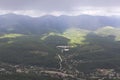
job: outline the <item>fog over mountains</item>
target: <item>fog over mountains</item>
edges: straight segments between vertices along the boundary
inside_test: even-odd
[[[120,0],[0,0],[0,80],[120,80]]]
[[[12,14],[6,14],[4,15],[0,15],[0,33],[8,32],[9,34],[9,32],[12,33],[10,32],[16,33],[16,32],[28,34],[32,32],[33,33],[42,33],[50,31],[60,32],[65,30],[67,28],[74,27],[84,29],[91,30],[95,30],[99,28],[107,26],[120,27],[120,18],[115,17],[111,16],[95,16],[87,15],[71,16],[67,16],[63,15],[58,17],[50,15],[43,16],[41,17],[37,17],[35,18],[27,16]]]

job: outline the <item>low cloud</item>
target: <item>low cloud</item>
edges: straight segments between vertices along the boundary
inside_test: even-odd
[[[63,15],[67,15],[74,16],[83,14],[96,15],[105,15],[109,16],[110,15],[119,15],[120,11],[120,0],[0,0],[0,14],[13,13],[18,14],[27,15],[35,17],[39,16],[48,15],[46,14],[58,16]]]

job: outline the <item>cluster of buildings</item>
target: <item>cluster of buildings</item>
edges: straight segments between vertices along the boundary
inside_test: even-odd
[[[113,69],[106,69],[102,68],[104,69],[97,69],[92,72],[87,73],[81,72],[80,72],[78,76],[86,80],[120,80],[120,72],[117,72]]]
[[[97,70],[93,73],[96,75],[94,75],[97,79],[97,77],[101,79],[120,79],[120,73],[117,72],[113,69],[95,69]]]
[[[29,74],[29,73],[41,75],[53,77],[60,78],[70,78],[74,80],[76,79],[77,80],[83,80],[81,79],[86,80],[107,80],[105,79],[109,80],[113,80],[115,79],[120,80],[120,72],[117,72],[113,69],[97,69],[92,72],[87,73],[83,72],[78,72],[80,71],[74,72],[74,71],[70,73],[69,72],[61,71],[57,69],[42,68],[37,66],[32,66],[28,65],[30,66],[16,65],[7,64],[3,63],[4,64],[0,64],[0,74],[9,74],[18,73],[22,73]]]
[[[6,74],[19,73],[27,73],[25,74],[32,73],[37,73],[41,70],[43,69],[41,67],[33,66],[17,65],[15,65],[3,63],[1,64],[0,65],[0,74],[5,74],[6,72]]]
[[[74,76],[63,72],[58,69],[53,69],[55,68],[51,69],[53,68],[44,68],[36,66],[32,66],[28,65],[27,66],[23,65],[15,65],[3,63],[4,64],[0,64],[0,74],[12,74],[16,73],[25,74],[33,74],[47,76],[59,78],[74,78]]]

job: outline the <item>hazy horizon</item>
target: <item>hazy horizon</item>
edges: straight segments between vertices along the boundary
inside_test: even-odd
[[[38,17],[46,15],[52,15],[56,16],[65,15],[73,16],[82,15],[91,15],[108,16],[120,16],[120,4],[119,6],[120,1],[118,0],[64,0],[66,1],[62,0],[34,0],[35,1],[31,0],[18,0],[20,1],[16,0],[0,0],[0,15],[5,14],[11,13],[23,15],[26,15],[34,17]]]

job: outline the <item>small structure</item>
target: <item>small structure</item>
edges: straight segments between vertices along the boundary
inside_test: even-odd
[[[71,50],[69,49],[73,47],[71,46],[67,46],[61,45],[63,46],[57,46],[55,47],[61,49],[62,54],[65,50],[65,52]]]
[[[105,75],[103,76],[108,75],[114,72],[114,69],[97,69],[97,71],[99,74],[100,75]]]

